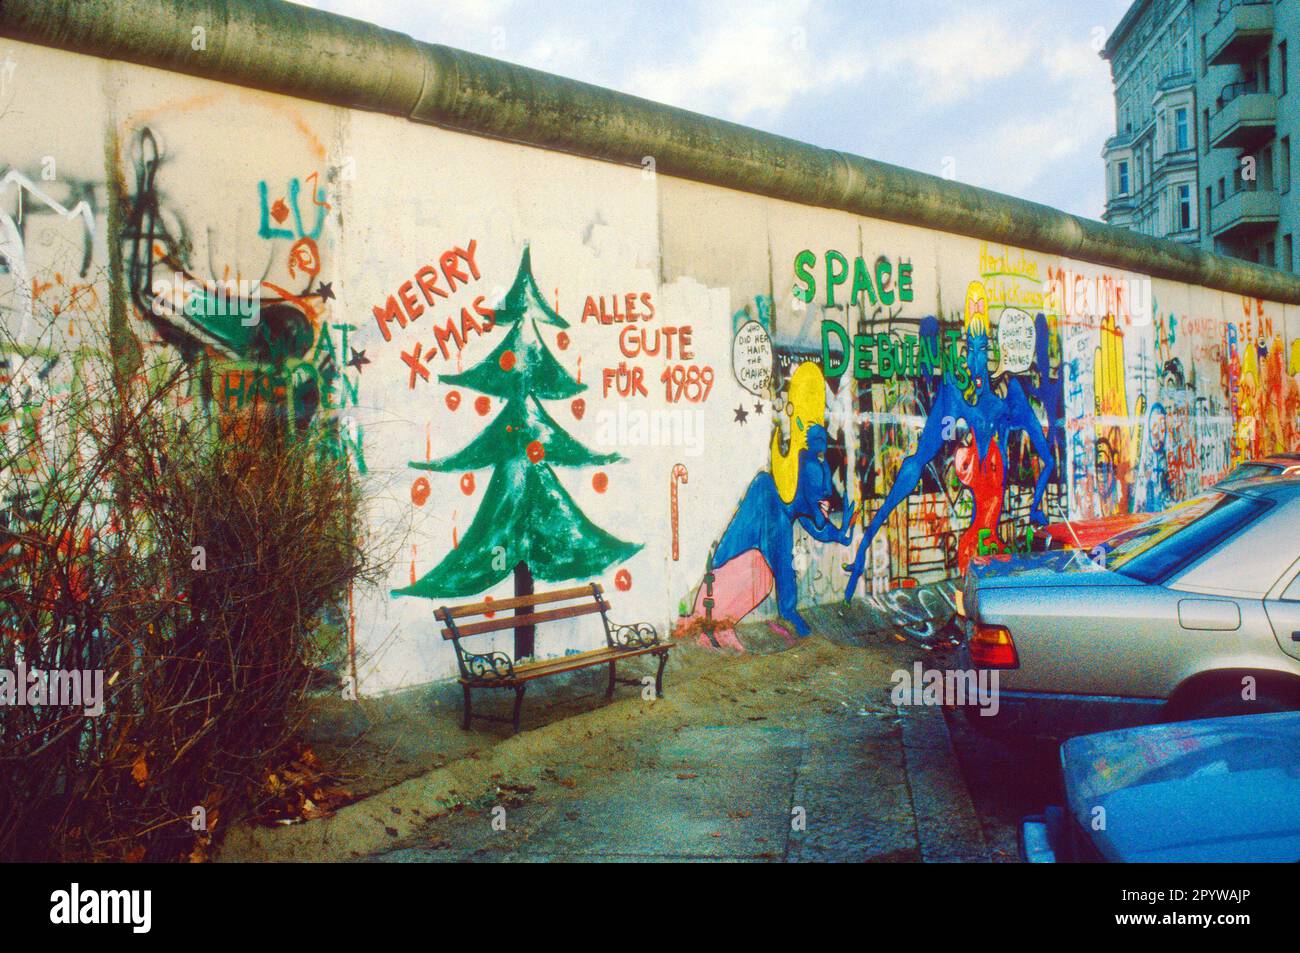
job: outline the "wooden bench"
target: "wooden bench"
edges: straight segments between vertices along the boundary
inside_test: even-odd
[[[535,679],[607,664],[610,672],[606,698],[612,698],[616,682],[640,686],[640,680],[617,677],[617,662],[642,655],[657,655],[659,662],[655,682],[656,695],[661,698],[663,674],[671,644],[660,641],[654,627],[647,623],[620,625],[611,623],[607,614],[610,607],[599,584],[452,607],[443,606],[435,611],[435,618],[443,624],[442,637],[454,641],[464,699],[463,729],[468,730],[473,716],[471,692],[474,688],[513,689],[516,694],[512,720],[514,731],[519,730],[521,704],[527,684]],[[562,657],[519,663],[500,650],[478,653],[467,650],[462,640],[475,636],[597,613],[601,616],[607,643],[603,648]],[[477,715],[483,720],[508,721],[498,716]],[[511,615],[502,614],[511,609],[527,609],[532,611]],[[484,620],[463,623],[459,620],[484,615]],[[490,612],[498,617],[485,618]]]

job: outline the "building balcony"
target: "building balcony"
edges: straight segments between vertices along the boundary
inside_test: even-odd
[[[1184,230],[1177,230],[1162,236],[1170,240],[1190,245],[1198,245],[1200,239],[1199,232],[1195,227]]]
[[[1210,232],[1217,239],[1231,241],[1256,232],[1278,226],[1280,211],[1280,196],[1276,189],[1260,187],[1253,187],[1240,189],[1212,207],[1210,219]]]
[[[1218,111],[1210,118],[1209,133],[1211,146],[1215,148],[1250,149],[1266,141],[1275,134],[1277,119],[1276,96],[1270,92],[1259,91],[1257,82],[1252,80],[1225,87],[1218,100]]]
[[[1134,139],[1132,131],[1124,131],[1116,134],[1108,138],[1103,145],[1103,156],[1118,149],[1124,149],[1130,147]]]
[[[1111,197],[1106,204],[1104,218],[1108,221],[1116,217],[1125,218],[1132,215],[1136,209],[1137,204],[1133,196],[1128,194]]]
[[[1195,81],[1195,73],[1189,70],[1164,76],[1157,85],[1157,99],[1165,94],[1194,87]]]
[[[1216,66],[1248,63],[1269,43],[1274,30],[1274,13],[1272,0],[1223,0],[1231,5],[1224,10],[1208,35],[1206,41],[1208,65]]]
[[[1152,172],[1154,179],[1158,179],[1169,173],[1197,165],[1197,156],[1194,148],[1190,147],[1170,150],[1159,155],[1154,161]]]

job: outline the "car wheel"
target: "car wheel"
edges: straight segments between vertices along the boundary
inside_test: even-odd
[[[1187,703],[1174,712],[1170,720],[1188,720],[1290,711],[1300,709],[1300,695],[1283,693],[1272,689],[1261,689],[1254,700],[1241,699],[1239,692],[1231,692],[1214,697]]]

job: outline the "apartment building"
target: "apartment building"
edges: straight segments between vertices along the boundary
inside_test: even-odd
[[[1108,39],[1101,55],[1110,62],[1115,90],[1117,131],[1103,146],[1107,180],[1105,221],[1147,234],[1198,245],[1205,249],[1295,272],[1300,264],[1295,246],[1300,239],[1300,193],[1291,190],[1296,171],[1293,142],[1300,144],[1300,78],[1295,61],[1300,40],[1300,0],[1136,0]]]

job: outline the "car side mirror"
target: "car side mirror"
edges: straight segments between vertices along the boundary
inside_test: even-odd
[[[1240,608],[1235,602],[1217,599],[1183,599],[1178,602],[1178,612],[1180,625],[1185,629],[1219,631],[1233,631],[1239,629],[1241,624]]]

